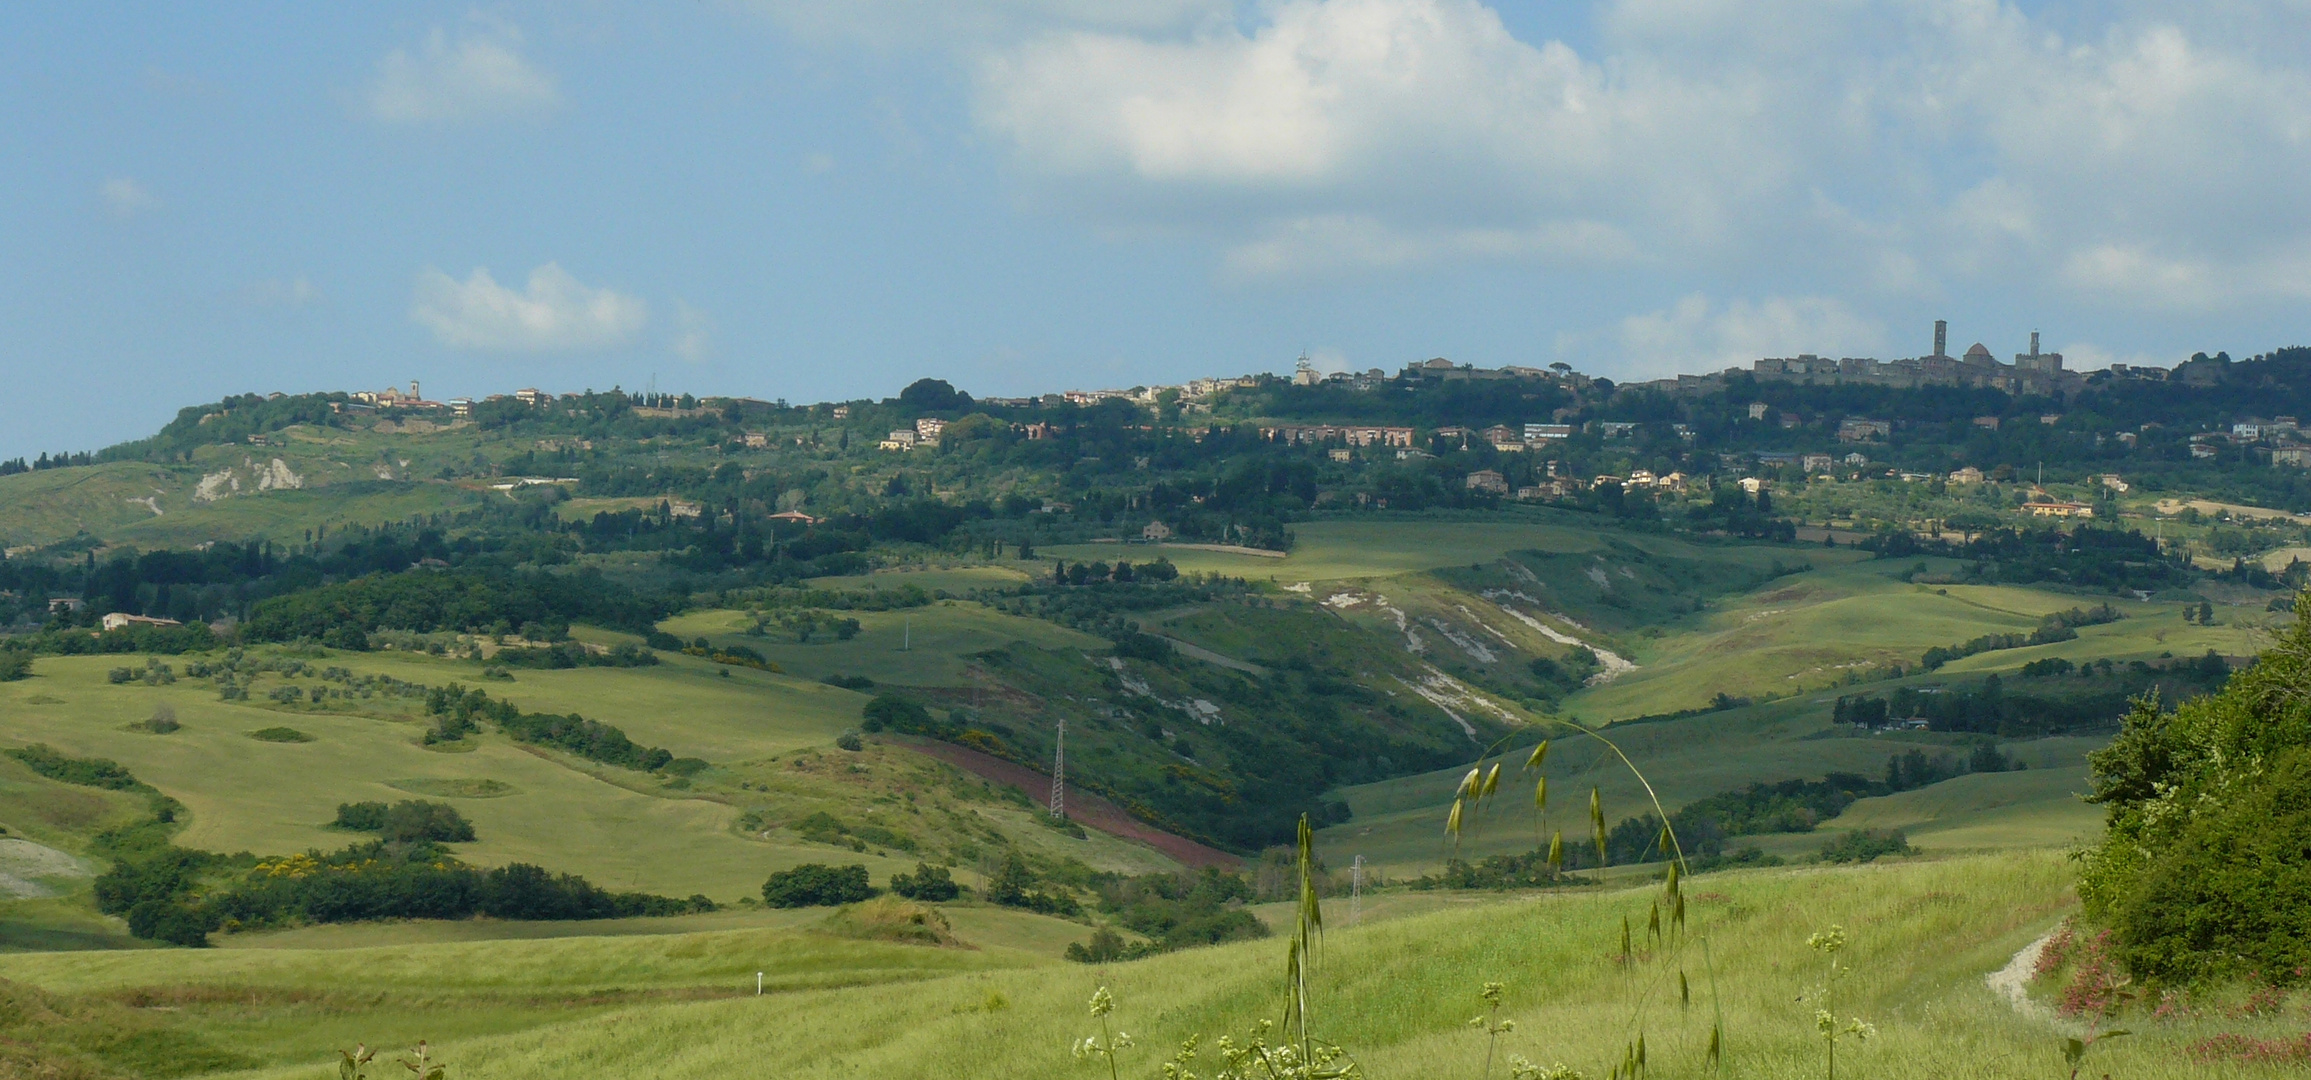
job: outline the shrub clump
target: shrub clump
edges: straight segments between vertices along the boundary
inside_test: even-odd
[[[2311,966],[2311,926],[2300,913],[2311,909],[2311,621],[2298,621],[2278,644],[2229,680],[2219,693],[2183,702],[2173,713],[2162,713],[2154,699],[2139,701],[2111,745],[2090,755],[2095,788],[2091,799],[2107,807],[2107,831],[2101,844],[2087,853],[2080,889],[2086,916],[2116,932],[2118,958],[2136,979],[2178,986],[2258,972],[2282,985],[2300,983]]]
[[[262,741],[278,743],[302,743],[315,741],[315,737],[296,729],[284,726],[274,726],[249,732],[249,737]]]
[[[1033,871],[1019,854],[1013,852],[1006,855],[1000,869],[988,883],[986,898],[999,905],[1026,909],[1037,913],[1072,917],[1081,914],[1081,905],[1073,896],[1063,891],[1045,892],[1034,887],[1039,883]]]
[[[929,902],[952,901],[960,895],[960,886],[953,881],[951,873],[947,867],[919,863],[914,874],[900,873],[892,875],[890,886],[891,892],[905,899]]]
[[[143,786],[125,767],[109,759],[71,757],[45,744],[34,744],[23,748],[11,749],[4,752],[44,777],[66,783],[111,790],[137,790]]]
[[[473,825],[451,805],[421,800],[404,800],[391,805],[376,801],[340,804],[332,826],[343,829],[378,833],[388,842],[468,842],[477,839]]]
[[[865,865],[833,867],[822,864],[804,864],[788,870],[772,873],[762,888],[763,899],[770,907],[785,908],[843,905],[867,900],[875,895]]]
[[[1882,856],[1905,856],[1917,853],[1901,829],[1885,830],[1863,828],[1824,842],[1820,856],[1823,861],[1833,863],[1866,863]]]

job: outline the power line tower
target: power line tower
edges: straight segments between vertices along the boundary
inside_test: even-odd
[[[1358,855],[1354,857],[1351,869],[1352,873],[1352,884],[1350,925],[1356,925],[1360,917],[1361,880],[1365,863],[1363,856]]]
[[[1062,821],[1065,817],[1065,770],[1064,747],[1065,721],[1062,717],[1058,721],[1052,782],[1048,812],[1051,818]]]

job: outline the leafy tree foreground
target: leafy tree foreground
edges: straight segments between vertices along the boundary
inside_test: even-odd
[[[2279,642],[2215,694],[2185,702],[2172,713],[2161,713],[2154,699],[2139,700],[2114,743],[2090,756],[2095,775],[2094,800],[2108,806],[2108,831],[2102,844],[2088,852],[2080,890],[2088,916],[2116,930],[2122,963],[2138,978],[2172,986],[2254,974],[2279,985],[2303,982],[2311,965],[2311,625],[2298,621]]]

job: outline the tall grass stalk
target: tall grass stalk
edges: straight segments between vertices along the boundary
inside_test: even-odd
[[[1712,1009],[1712,1026],[1703,1058],[1704,1068],[1719,1070],[1723,1061],[1723,1008],[1705,935],[1687,935],[1687,909],[1681,883],[1691,866],[1654,786],[1622,748],[1601,733],[1550,717],[1546,722],[1570,728],[1603,744],[1642,787],[1656,817],[1664,823],[1657,846],[1669,863],[1662,898],[1653,902],[1648,916],[1646,957],[1665,951],[1661,958],[1678,962],[1658,966],[1652,980],[1641,979],[1631,924],[1623,920],[1620,957],[1626,976],[1627,1038],[1621,1060],[1613,1069],[1615,1079],[1640,1077],[1649,1064],[1643,1024],[1656,991],[1665,991],[1667,974],[1675,970],[1680,1009],[1690,1009],[1692,991],[1681,960],[1689,941],[1699,946]],[[1487,747],[1463,779],[1448,812],[1446,827],[1456,858],[1464,830],[1480,821],[1485,804],[1496,792],[1503,763],[1488,761],[1516,736],[1509,735]],[[1593,785],[1588,806],[1592,838],[1601,866],[1607,862],[1607,833],[1600,789]],[[1536,777],[1534,796],[1537,838],[1547,798],[1546,775]],[[1523,771],[1538,772],[1545,763],[1549,742],[1543,739],[1526,760]],[[1562,867],[1562,834],[1550,842],[1549,860],[1554,873]],[[1669,914],[1666,928],[1661,917],[1665,903]]]

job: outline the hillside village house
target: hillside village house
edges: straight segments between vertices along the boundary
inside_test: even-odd
[[[1485,492],[1495,494],[1508,494],[1510,490],[1504,475],[1497,470],[1485,469],[1466,474],[1465,483],[1468,490]]]
[[[917,445],[917,432],[910,429],[892,430],[879,444],[879,449],[890,451],[910,451]]]
[[[2055,500],[2026,502],[2024,506],[2025,510],[2037,517],[2090,518],[2095,516],[2093,507],[2089,504]]]
[[[1835,463],[1831,455],[1824,453],[1809,453],[1804,455],[1801,460],[1803,470],[1808,473],[1827,472],[1833,468]]]
[[[1534,442],[1548,440],[1560,440],[1570,438],[1574,430],[1571,424],[1541,423],[1526,423],[1522,431],[1526,442]]]
[[[1391,426],[1328,425],[1277,425],[1261,427],[1263,439],[1294,444],[1315,444],[1339,440],[1353,447],[1381,446],[1407,449],[1414,444],[1414,428]]]
[[[103,616],[101,622],[102,629],[108,632],[134,626],[176,627],[183,624],[176,620],[113,612]]]
[[[1152,521],[1142,529],[1142,538],[1147,541],[1160,543],[1171,538],[1174,531],[1167,525],[1160,521]]]
[[[915,420],[915,432],[919,442],[934,442],[938,441],[947,422],[942,419],[926,417]]]
[[[1948,482],[1955,484],[1979,484],[1984,482],[1985,477],[1980,469],[1972,466],[1968,466],[1951,472],[1948,476]]]

